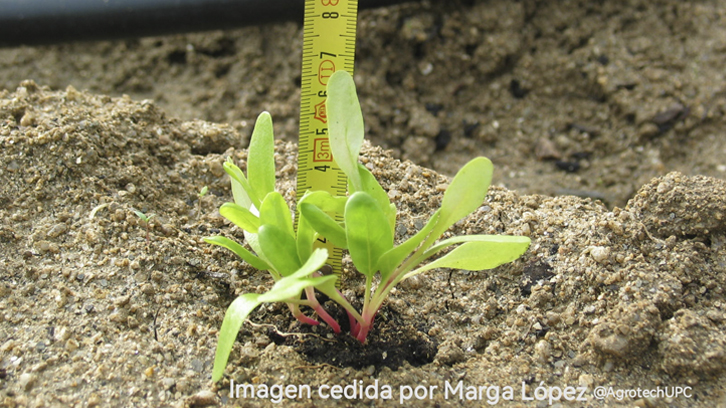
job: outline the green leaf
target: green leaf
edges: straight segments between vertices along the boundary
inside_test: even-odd
[[[292,215],[285,200],[279,192],[273,191],[265,196],[260,208],[260,220],[262,224],[266,224],[273,225],[281,229],[290,236],[294,236],[294,233],[292,221]]]
[[[306,277],[319,270],[326,262],[328,257],[328,253],[327,249],[323,248],[319,248],[314,250],[311,255],[307,259],[305,263],[294,273],[290,276],[294,278],[299,278]]]
[[[288,276],[296,271],[301,267],[301,263],[297,254],[297,249],[294,237],[275,225],[264,224],[259,228],[257,236],[262,253],[264,257],[279,274],[283,276]]]
[[[225,368],[238,333],[243,323],[252,311],[262,303],[267,302],[278,302],[299,299],[301,293],[306,287],[322,285],[328,287],[338,278],[334,275],[312,278],[307,278],[322,266],[327,259],[327,250],[322,249],[314,251],[307,263],[290,276],[281,279],[267,292],[263,294],[244,294],[235,299],[226,311],[220,331],[213,367],[212,381],[217,382],[223,377]]]
[[[246,244],[256,253],[258,257],[262,259],[270,266],[270,262],[266,258],[262,252],[259,242],[257,233],[252,233],[244,230],[244,235]]]
[[[215,245],[223,247],[233,252],[242,259],[258,270],[267,270],[271,268],[267,263],[249,251],[233,240],[222,236],[216,236],[212,237],[204,237],[205,242]]]
[[[250,186],[257,198],[262,199],[275,190],[275,171],[274,148],[274,140],[272,119],[268,112],[262,112],[257,118],[251,138],[248,153],[247,170]]]
[[[491,269],[519,258],[529,247],[530,241],[529,237],[511,236],[490,236],[477,235],[456,237],[459,241],[467,241],[444,256],[405,275],[404,279],[434,268],[451,268],[469,270],[482,270]]]
[[[353,79],[348,72],[341,70],[336,72],[328,79],[327,92],[328,97],[326,102],[329,132],[330,147],[335,161],[344,173],[348,176],[355,191],[362,191],[360,176],[357,169],[358,157],[364,137],[364,122]]]
[[[226,218],[240,228],[256,234],[261,224],[260,219],[247,209],[235,203],[225,203],[220,207],[219,211],[222,216]]]
[[[149,219],[148,218],[146,214],[138,210],[133,210],[133,211],[138,218],[145,222]]]
[[[391,230],[394,231],[397,212],[396,206],[391,204],[387,192],[383,189],[370,171],[363,165],[359,163],[358,168],[361,179],[362,191],[366,192],[372,196],[377,201],[388,220]]]
[[[301,216],[297,226],[296,247],[298,256],[300,260],[307,260],[310,256],[313,250],[314,243],[317,236],[317,233],[306,219],[307,218]]]
[[[233,195],[235,203],[247,209],[251,209],[253,205],[257,208],[259,208],[260,201],[252,194],[252,190],[248,182],[240,168],[233,163],[229,157],[223,165],[224,169],[230,177]]]
[[[327,213],[332,213],[343,214],[347,200],[347,197],[332,196],[329,192],[321,190],[315,191],[307,191],[298,204],[298,209],[302,208],[303,204],[310,204]],[[314,241],[316,237],[316,231],[305,216],[301,212],[298,224],[297,238],[298,254],[301,260],[306,258],[305,254],[309,254],[313,247]]]
[[[477,241],[478,242],[491,242],[493,245],[510,243],[519,245],[526,244],[525,251],[531,241],[529,237],[521,236],[499,235],[469,235],[467,236],[457,236],[438,242],[427,250],[423,255],[423,259],[427,258],[444,249],[452,245],[467,242]]]
[[[483,203],[492,178],[493,168],[491,161],[484,157],[476,157],[459,170],[445,192],[440,210],[441,214],[436,226],[424,245],[427,246],[437,239],[451,226],[477,209]]]
[[[295,300],[299,299],[301,292],[308,287],[314,287],[337,279],[337,276],[332,275],[310,278],[304,278],[300,275],[308,275],[316,271],[323,265],[321,264],[314,268],[298,271],[303,273],[297,273],[292,276],[285,277],[275,283],[271,290],[261,295],[259,300],[265,302],[274,302],[291,300]],[[327,259],[327,254],[323,262]]]
[[[321,235],[332,242],[336,246],[343,249],[347,249],[348,245],[347,243],[346,232],[335,220],[316,206],[305,202],[301,202],[300,207],[300,211],[303,219],[304,219]]]
[[[386,252],[393,248],[393,234],[385,215],[374,198],[364,192],[355,192],[347,201],[344,217],[345,221],[348,247],[352,259],[357,269],[362,273],[370,277],[376,272],[376,266],[380,257]]]
[[[219,381],[223,376],[226,365],[237,335],[243,323],[251,312],[262,303],[259,299],[260,294],[244,294],[234,300],[227,310],[219,333],[217,349],[216,348],[212,378],[213,383]]]
[[[421,243],[428,237],[438,221],[440,212],[436,211],[424,227],[413,236],[401,244],[383,254],[379,260],[377,268],[381,273],[381,281],[386,281],[390,275],[410,254],[414,252]]]
[[[348,197],[334,196],[328,192],[323,190],[318,190],[316,191],[307,191],[299,203],[308,203],[314,205],[325,212],[332,212],[340,214],[343,214]]]

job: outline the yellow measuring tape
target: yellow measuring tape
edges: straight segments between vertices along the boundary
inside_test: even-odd
[[[337,166],[330,151],[326,110],[327,95],[326,90],[327,80],[337,70],[345,70],[353,75],[355,48],[358,0],[305,0],[304,37],[302,56],[301,100],[297,187],[297,201],[308,190],[323,190],[338,196],[346,196],[347,180],[345,175]],[[320,238],[315,246],[328,249],[329,256],[328,263],[339,276],[341,270],[342,250],[333,246],[331,242]],[[337,215],[339,222],[342,215]]]

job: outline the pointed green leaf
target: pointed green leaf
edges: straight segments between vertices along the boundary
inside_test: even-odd
[[[343,214],[348,197],[334,196],[326,191],[320,190],[315,191],[307,191],[299,203],[308,203],[313,205],[325,212],[332,212],[340,214]]]
[[[216,236],[212,237],[204,237],[205,242],[225,248],[233,252],[242,259],[258,270],[266,270],[270,269],[269,265],[264,261],[247,250],[238,243],[228,238],[221,236]]]
[[[265,196],[260,208],[260,220],[262,224],[274,225],[282,230],[291,236],[294,236],[294,233],[292,221],[292,215],[288,207],[287,203],[279,192],[273,191]]]
[[[381,208],[386,208],[390,203],[388,196],[384,189],[380,185],[378,181],[368,168],[361,163],[358,163],[358,171],[361,178],[361,183],[362,189],[360,190],[369,194],[380,204]]]
[[[315,191],[307,191],[298,204],[299,209],[305,204],[310,204],[327,213],[332,213],[343,214],[347,200],[347,197],[332,196],[329,192],[321,190]],[[312,249],[314,241],[317,237],[317,233],[306,217],[300,214],[300,219],[298,223],[297,239],[298,249],[298,253],[301,260],[306,259],[303,254],[307,253],[309,254]]]
[[[237,204],[245,208],[250,209],[253,205],[258,209],[260,202],[256,195],[252,194],[252,190],[248,182],[240,168],[233,163],[229,157],[223,165],[223,167],[232,180],[231,183],[234,200]]]
[[[344,217],[345,221],[348,247],[351,257],[357,269],[362,273],[370,277],[376,272],[376,266],[380,257],[393,247],[393,235],[385,215],[374,198],[364,192],[355,192],[347,201]]]
[[[224,203],[220,208],[219,213],[240,228],[249,232],[256,233],[261,224],[260,219],[245,208],[235,203]]]
[[[297,271],[290,275],[290,277],[297,278],[303,278],[309,276],[320,269],[326,262],[328,257],[328,253],[327,249],[323,248],[316,248],[312,253],[307,260]]]
[[[330,147],[335,161],[341,169],[350,179],[355,191],[362,191],[360,176],[357,169],[358,159],[364,136],[364,122],[353,79],[348,72],[341,70],[334,73],[329,79],[327,87],[327,96],[326,109],[328,120]]]
[[[347,249],[346,231],[331,217],[316,206],[305,202],[301,202],[300,207],[301,216],[322,236],[329,240],[336,246],[343,249]]]
[[[529,247],[530,241],[529,237],[509,236],[464,236],[456,238],[471,238],[469,240],[442,257],[415,270],[405,275],[404,279],[434,268],[451,268],[469,270],[482,270],[491,269],[519,258]]]
[[[427,258],[444,249],[452,245],[462,243],[475,241],[480,242],[488,242],[494,245],[505,244],[509,243],[517,245],[521,245],[526,244],[525,251],[531,241],[530,238],[523,236],[497,235],[469,235],[467,236],[457,236],[438,242],[427,250],[423,255],[423,259]]]
[[[366,192],[372,196],[379,204],[387,218],[391,229],[393,232],[395,230],[395,226],[397,211],[395,205],[392,205],[387,193],[380,185],[371,172],[363,165],[359,163],[358,166],[360,177],[361,177],[362,191]]]
[[[440,210],[441,214],[438,222],[431,235],[427,240],[425,245],[428,246],[441,236],[452,225],[470,214],[482,205],[492,178],[493,168],[491,161],[484,157],[476,157],[459,170],[445,192]]]
[[[251,312],[262,303],[259,299],[260,294],[244,294],[234,300],[227,310],[219,333],[217,349],[216,348],[212,378],[213,383],[219,381],[222,377],[231,351],[239,331],[243,323]]]
[[[280,228],[274,225],[264,224],[258,230],[258,238],[260,247],[264,257],[278,273],[284,277],[293,273],[301,267],[301,263],[298,257],[297,252],[296,244],[293,236],[287,233]]]
[[[268,112],[262,112],[258,117],[252,134],[248,151],[247,171],[250,185],[255,194],[259,199],[263,199],[269,193],[275,190],[275,174],[274,143],[273,126],[271,117]]]
[[[301,292],[307,287],[314,287],[319,285],[329,287],[338,277],[334,275],[312,278],[307,277],[319,269],[327,259],[327,252],[324,248],[315,251],[307,262],[296,272],[290,276],[281,279],[267,292],[263,294],[244,294],[235,299],[229,307],[225,315],[219,334],[213,369],[212,381],[217,382],[222,378],[231,351],[241,326],[251,312],[263,302],[278,302],[299,299]]]
[[[381,280],[385,282],[393,271],[410,255],[414,252],[417,248],[430,234],[437,223],[440,212],[436,211],[424,227],[413,236],[401,244],[383,254],[379,260],[377,268],[381,273]]]
[[[273,302],[293,300],[299,299],[302,291],[308,287],[314,287],[337,279],[337,276],[333,275],[332,275],[309,278],[291,277],[293,276],[284,277],[275,283],[272,289],[261,296],[259,300],[266,302]]]
[[[298,223],[296,241],[297,253],[300,260],[307,260],[310,256],[313,250],[314,243],[317,236],[317,233],[306,219],[307,218],[301,216]]]
[[[245,241],[250,248],[256,253],[258,257],[266,262],[269,266],[270,263],[265,257],[261,250],[259,243],[258,236],[256,233],[252,233],[244,230]]]

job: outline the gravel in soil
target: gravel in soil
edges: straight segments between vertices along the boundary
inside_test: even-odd
[[[237,293],[264,291],[272,282],[226,252],[203,243],[202,238],[216,233],[242,238],[215,210],[232,196],[221,165],[228,156],[245,167],[246,150],[228,149],[221,153],[193,154],[194,145],[211,150],[240,136],[230,126],[170,119],[152,102],[94,95],[69,88],[58,93],[25,81],[16,91],[1,93],[2,188],[0,336],[3,405],[10,406],[135,406],[195,405],[228,399],[228,382],[256,384],[344,384],[379,381],[394,388],[424,383],[444,391],[446,384],[523,386],[530,396],[538,385],[629,388],[680,385],[693,387],[693,398],[668,401],[669,406],[714,405],[723,398],[722,378],[726,361],[723,293],[726,261],[726,181],[671,173],[644,185],[626,207],[611,210],[589,199],[524,195],[493,186],[484,205],[445,235],[478,233],[528,235],[534,243],[522,259],[488,272],[442,270],[408,280],[392,294],[377,330],[403,330],[402,339],[424,338],[436,346],[429,363],[407,363],[391,368],[377,362],[349,367],[305,355],[304,342],[280,342],[279,333],[311,333],[326,339],[325,328],[301,328],[280,305],[262,306],[253,317],[263,324],[243,326],[225,378],[216,389],[209,381],[216,336],[225,308]],[[416,232],[439,203],[448,179],[431,170],[396,160],[379,148],[366,146],[362,158],[399,207],[398,241]],[[296,147],[290,143],[277,143],[276,158],[281,190],[291,202],[294,197]],[[346,294],[362,298],[360,281],[345,258]],[[460,400],[441,393],[417,404],[460,405]],[[133,209],[156,214],[149,222],[149,236]],[[210,190],[198,214],[197,191],[205,184]],[[642,405],[667,403],[662,399],[630,401]],[[612,405],[613,401],[589,400],[588,406]],[[266,405],[264,399],[237,402]],[[379,343],[381,357],[390,343]]]
[[[375,147],[367,146],[362,157],[399,208],[398,241],[418,231],[439,204],[449,176],[475,154],[494,160],[496,182],[483,206],[453,227],[446,235],[480,233],[530,235],[533,245],[522,259],[488,272],[438,270],[404,282],[389,298],[379,331],[398,330],[436,345],[431,362],[350,366],[310,359],[301,349],[329,339],[326,327],[301,327],[281,305],[262,305],[240,332],[224,379],[217,386],[209,382],[218,329],[227,306],[240,293],[265,291],[272,282],[227,252],[204,243],[202,237],[219,234],[243,239],[216,210],[232,197],[222,163],[229,157],[244,168],[252,122],[261,110],[271,110],[280,142],[275,146],[279,186],[290,203],[294,198],[299,67],[301,24],[291,23],[230,31],[136,40],[0,50],[0,406],[133,406],[274,405],[267,399],[229,400],[229,384],[369,385],[377,381],[393,388],[393,399],[379,404],[397,406],[400,386],[438,387],[429,400],[411,401],[410,406],[482,406],[485,400],[443,394],[447,385],[514,387],[514,400],[498,403],[525,407],[538,386],[628,389],[691,386],[692,398],[589,398],[587,402],[555,401],[566,406],[720,406],[726,404],[723,380],[725,373],[726,186],[724,158],[724,15],[720,2],[633,1],[604,2],[560,1],[422,2],[361,12],[356,73],[368,133]],[[345,258],[345,294],[362,298],[360,278]],[[339,406],[343,402],[313,398],[285,402],[291,406]],[[155,215],[145,226],[133,210]],[[346,405],[371,406],[370,400],[346,401]],[[200,206],[198,193],[204,185],[210,187]],[[381,359],[390,342],[380,345]]]
[[[630,0],[596,2],[577,0],[543,1],[444,1],[438,0],[360,11],[355,75],[370,142],[391,150],[396,158],[407,159],[451,177],[468,160],[480,154],[491,158],[498,169],[494,182],[521,192],[551,195],[576,195],[601,200],[609,206],[624,206],[641,185],[670,171],[724,178],[726,171],[723,133],[726,102],[723,91],[726,38],[722,1]],[[12,90],[26,78],[60,91],[69,85],[95,93],[121,97],[124,93],[136,100],[151,99],[169,115],[188,121],[198,119],[230,125],[242,135],[246,146],[255,118],[263,109],[272,112],[278,136],[294,142],[297,138],[302,32],[301,21],[227,31],[129,40],[0,50],[0,88]]]

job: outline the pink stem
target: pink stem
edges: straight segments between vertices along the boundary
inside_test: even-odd
[[[336,320],[320,305],[316,298],[313,287],[309,287],[305,289],[307,299],[311,302],[311,307],[313,308],[320,318],[324,320],[333,330],[337,334],[341,332],[340,327]]]
[[[317,304],[314,308],[315,312],[319,315],[321,319],[325,321],[333,330],[337,334],[339,334],[341,330],[339,325],[335,319],[331,316],[328,313],[321,305]]]
[[[353,315],[346,309],[346,313],[348,317],[349,321],[351,336],[356,337],[359,330],[360,325],[359,324]],[[342,298],[347,300],[347,299],[337,288],[336,290],[337,292]]]
[[[353,315],[348,312],[347,311],[348,314],[350,329],[351,336],[356,337],[360,329],[360,326],[353,316]]]
[[[294,317],[301,322],[306,324],[315,325],[319,325],[318,321],[308,317],[301,312],[297,304],[288,303],[288,305]]]
[[[355,337],[362,343],[365,343],[368,334],[373,325],[375,317],[377,313],[377,309],[372,315],[367,314],[369,313],[364,312],[363,316],[362,316],[365,323],[361,325],[357,334]]]
[[[362,325],[356,337],[357,340],[362,344],[364,344],[366,340],[368,333],[370,329],[370,325]]]

